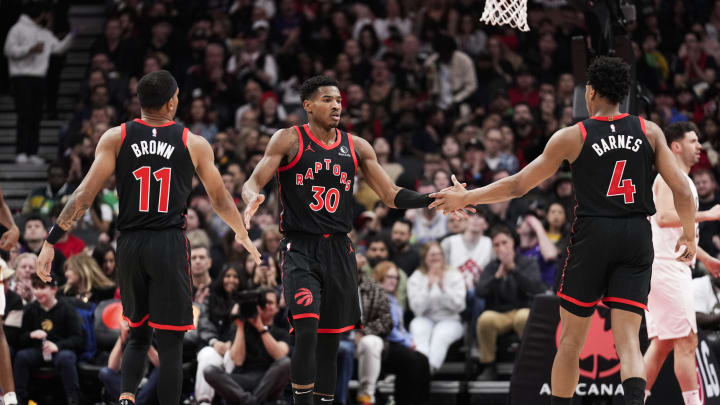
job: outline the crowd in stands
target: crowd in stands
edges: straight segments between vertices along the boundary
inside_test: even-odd
[[[57,161],[48,164],[46,186],[32,191],[18,216],[22,241],[4,257],[15,273],[4,283],[9,302],[5,328],[13,353],[18,397],[26,400],[28,383],[48,352],[61,377],[68,400],[78,399],[79,387],[74,365],[81,358],[104,367],[100,372],[105,402],[118,399],[119,370],[128,325],[123,325],[114,345],[104,350],[88,348],[87,328],[71,307],[87,310],[118,297],[115,250],[118,198],[112,177],[82,220],[55,247],[52,286],[39,285],[33,277],[36,256],[49,227],[89,168],[99,139],[108,128],[141,117],[136,87],[141,75],[163,68],[173,73],[180,87],[180,104],[176,120],[210,142],[225,185],[242,211],[241,187],[255,167],[275,130],[306,122],[298,91],[301,82],[319,73],[337,78],[343,98],[342,128],[371,142],[384,169],[397,184],[427,194],[450,186],[452,173],[471,187],[483,186],[518,172],[538,155],[554,131],[573,124],[572,109],[574,81],[571,71],[571,36],[587,34],[583,13],[561,2],[529,1],[529,32],[480,24],[481,0],[371,0],[367,1],[253,0],[176,1],[106,0],[107,16],[102,34],[95,41],[75,114],[62,129]],[[353,241],[356,247],[365,328],[342,336],[335,403],[375,404],[377,381],[394,375],[396,404],[423,404],[431,378],[439,374],[452,346],[470,335],[468,351],[484,366],[480,379],[495,379],[497,337],[511,332],[521,336],[534,295],[551,292],[564,261],[575,205],[568,166],[520,199],[481,207],[467,219],[445,216],[433,209],[389,210],[359,174],[355,182]],[[280,274],[282,235],[278,229],[278,195],[275,180],[265,188],[266,200],[254,218],[249,232],[264,256],[257,266],[212,209],[208,196],[195,178],[186,214],[197,330],[186,335],[185,359],[197,366],[187,373],[185,391],[199,403],[251,404],[280,400],[288,383],[292,346]],[[691,172],[700,196],[700,211],[719,204],[720,84],[716,79],[720,50],[720,1],[638,0],[638,19],[629,28],[637,64],[637,78],[652,100],[643,115],[662,126],[678,121],[695,121],[703,147],[702,158]],[[699,277],[698,311],[705,314],[701,328],[720,328],[720,309],[715,300],[720,284]],[[700,245],[713,256],[720,254],[719,222],[700,223]],[[261,290],[259,314],[239,322],[238,293]],[[155,403],[157,352],[150,347],[148,379],[137,398],[139,404]],[[357,397],[348,396],[348,381],[358,379]],[[260,333],[267,327],[272,340]]]

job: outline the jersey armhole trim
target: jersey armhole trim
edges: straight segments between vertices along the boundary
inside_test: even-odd
[[[583,123],[584,122],[578,122],[577,124],[580,130],[581,130],[583,142],[585,142],[585,141],[587,137],[587,131]]]
[[[298,135],[298,151],[294,159],[288,164],[284,166],[278,168],[278,172],[286,171],[290,169],[296,165],[300,159],[303,153],[304,144],[302,134],[299,127],[295,125],[295,129]]]
[[[645,119],[639,116],[638,117],[643,134],[647,137],[646,126]]]
[[[186,149],[187,149],[187,141],[188,133],[189,131],[187,127],[183,129],[182,137],[182,141]]]
[[[358,162],[357,157],[355,151],[353,138],[351,133],[346,133],[348,140],[349,146],[354,163],[356,173],[358,169]]]
[[[121,146],[124,142],[124,140],[126,136],[126,125],[127,124],[123,123],[121,125]]]

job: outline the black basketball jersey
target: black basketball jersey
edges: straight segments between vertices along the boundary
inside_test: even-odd
[[[357,160],[351,135],[336,129],[336,141],[330,145],[325,145],[316,138],[307,125],[294,127],[298,137],[298,153],[292,161],[278,169],[280,216],[280,228],[283,233],[298,232],[317,234],[348,233],[352,230],[353,210],[353,184],[357,167]]]
[[[646,136],[645,123],[643,118],[626,114],[622,114],[612,117],[592,117],[577,124],[581,130],[584,142],[581,152],[571,167],[577,205],[576,216],[593,216],[616,217],[638,215],[649,216],[656,213],[652,194],[655,154]]]
[[[115,173],[119,200],[119,211],[117,226],[120,231],[143,229],[156,230],[171,228],[183,228],[185,224],[186,203],[191,190],[194,167],[187,146],[188,129],[172,121],[162,126],[154,127],[139,119],[121,124],[122,144],[117,157]]]

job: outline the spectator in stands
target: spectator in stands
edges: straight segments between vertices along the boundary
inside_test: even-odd
[[[72,256],[64,264],[66,283],[62,288],[61,295],[68,297],[73,297],[85,302],[91,302],[97,304],[104,300],[113,298],[117,287],[115,283],[106,276],[91,256],[83,253]]]
[[[389,301],[389,311],[392,317],[392,328],[385,340],[388,342],[383,359],[383,367],[386,373],[396,374],[395,387],[395,397],[398,405],[420,405],[426,402],[430,384],[430,368],[428,359],[422,352],[417,351],[411,335],[406,329],[403,322],[403,306],[399,304],[394,294],[397,288],[398,277],[401,271],[391,262],[385,261],[376,265],[373,271],[373,277],[383,288]]]
[[[432,372],[437,371],[442,365],[451,344],[462,337],[463,329],[460,314],[465,308],[466,289],[462,274],[446,265],[442,249],[438,242],[430,242],[422,246],[420,252],[421,264],[418,270],[414,272],[408,280],[408,298],[410,307],[416,316],[410,324],[410,330],[418,351],[429,357]]]
[[[274,225],[264,230],[260,247],[260,252],[268,255],[273,257],[276,263],[279,262],[280,250],[280,246],[283,235],[280,231],[278,226]]]
[[[5,295],[5,310],[2,316],[2,324],[0,333],[4,333],[9,346],[11,358],[14,357],[18,346],[18,342],[24,309],[23,299],[10,288],[10,283],[12,278],[15,274],[14,270],[8,266],[6,262],[0,258],[0,275],[2,283],[2,287]]]
[[[195,293],[194,302],[198,304],[203,304],[209,294],[209,290],[212,280],[209,273],[209,270],[212,264],[212,260],[209,253],[208,245],[191,245],[191,250],[190,255],[191,267],[192,289]]]
[[[256,286],[268,289],[276,290],[279,294],[282,287],[278,282],[278,274],[277,265],[273,257],[268,255],[262,255],[262,263],[254,268],[253,283]]]
[[[21,253],[12,264],[16,270],[15,274],[14,281],[11,285],[12,290],[21,297],[23,301],[23,305],[27,305],[35,300],[32,288],[32,276],[36,271],[37,256],[33,253]]]
[[[447,225],[448,217],[435,210],[426,208],[416,209],[416,213],[413,226],[413,234],[415,237],[416,243],[421,244],[437,240],[447,234]],[[433,184],[425,180],[423,180],[417,190],[420,194],[431,193],[438,191]]]
[[[17,115],[16,163],[31,163],[36,165],[43,164],[44,160],[38,156],[40,129],[40,124],[43,114],[43,107],[45,103],[45,80],[48,70],[51,54],[61,54],[68,50],[75,36],[75,32],[70,33],[61,41],[57,39],[51,31],[46,28],[51,17],[48,9],[40,2],[31,2],[26,4],[24,11],[18,20],[9,30],[4,46],[4,53],[8,60],[8,66]]]
[[[480,360],[485,368],[478,379],[485,380],[493,380],[496,376],[496,369],[495,365],[497,336],[514,330],[521,338],[529,313],[530,301],[535,294],[543,292],[546,287],[542,285],[538,265],[536,259],[516,253],[512,232],[507,228],[500,227],[492,230],[491,237],[496,258],[484,270],[475,288],[475,294],[479,297],[485,299],[485,310],[477,320],[477,333],[480,352]]]
[[[218,131],[216,124],[212,121],[210,112],[208,110],[209,105],[204,98],[199,97],[192,100],[183,120],[179,122],[186,126],[192,133],[197,134],[205,138],[208,142],[212,142]]]
[[[107,55],[117,70],[128,76],[137,74],[140,70],[140,62],[139,58],[141,54],[136,42],[132,39],[126,39],[122,38],[122,31],[120,19],[116,17],[111,17],[106,20],[103,36],[96,41],[91,50],[92,54],[99,53],[103,53]]]
[[[557,248],[561,250],[561,248],[566,242],[566,238],[568,233],[568,229],[566,217],[566,212],[564,206],[558,202],[552,202],[548,207],[545,219],[546,225],[546,234],[549,240],[555,244]]]
[[[227,265],[212,284],[207,301],[202,307],[201,314],[197,329],[198,334],[202,342],[207,345],[198,352],[197,358],[198,362],[195,383],[195,395],[198,405],[208,405],[212,403],[215,393],[213,388],[205,381],[204,372],[209,366],[222,367],[227,373],[232,372],[234,365],[230,356],[230,348],[234,337],[233,325],[230,312],[235,302],[234,295],[240,286],[239,271],[234,267]]]
[[[708,170],[699,170],[693,174],[694,182],[698,193],[699,201],[699,206],[698,210],[702,211],[709,210],[718,210],[718,204],[720,204],[720,196],[717,191],[717,183],[714,174]],[[714,221],[707,221],[699,223],[699,246],[713,257],[717,257],[720,252],[720,222]]]
[[[54,162],[49,165],[47,170],[48,180],[47,186],[34,189],[28,196],[23,206],[23,214],[30,214],[49,215],[56,204],[63,203],[65,199],[69,197],[74,188],[67,184],[67,172],[64,166],[58,162]]]
[[[241,82],[250,77],[261,81],[264,87],[270,88],[276,85],[278,78],[278,68],[274,56],[266,51],[265,45],[262,41],[263,33],[269,29],[269,23],[265,20],[258,20],[253,23],[252,29],[246,36],[243,46],[235,49],[235,54],[228,61],[228,72],[232,74],[236,74]]]
[[[28,252],[37,255],[40,251],[47,233],[45,222],[42,217],[35,215],[29,215],[25,221],[23,235],[20,253]],[[51,272],[59,285],[65,284],[65,279],[63,267],[66,259],[64,255],[58,248],[54,248],[55,254],[51,267]],[[29,287],[29,277],[28,279],[28,289]]]
[[[518,171],[519,165],[517,158],[513,155],[500,151],[503,143],[503,136],[502,131],[498,128],[490,128],[485,134],[484,141],[485,159],[485,163],[489,169],[493,171],[505,170],[512,174]]]
[[[93,250],[92,257],[101,269],[104,275],[115,283],[117,284],[118,276],[116,269],[116,257],[115,250],[110,244],[98,244]]]
[[[260,302],[257,317],[249,319],[238,318],[239,306],[236,304],[231,312],[236,330],[230,350],[230,356],[235,366],[231,374],[216,366],[211,366],[206,369],[204,375],[206,380],[226,402],[241,405],[249,405],[278,399],[290,381],[290,360],[288,356],[290,351],[290,340],[288,332],[273,325],[273,319],[278,310],[278,293],[270,290],[260,290]]]
[[[518,253],[522,255],[534,258],[537,262],[540,270],[542,280],[545,282],[546,287],[554,285],[556,265],[560,252],[556,244],[549,239],[541,221],[535,215],[529,214],[519,221],[516,231],[519,237]]]
[[[46,284],[33,273],[32,280],[32,291],[37,300],[26,307],[23,316],[21,332],[18,344],[18,351],[15,357],[13,371],[19,404],[27,404],[28,399],[28,389],[32,371],[43,365],[48,357],[62,380],[67,401],[69,405],[79,405],[80,393],[79,380],[77,368],[77,354],[84,350],[86,344],[83,331],[78,314],[73,306],[56,298],[57,286],[54,281]]]
[[[381,369],[382,354],[384,346],[384,339],[391,332],[393,323],[388,299],[383,289],[372,277],[359,268],[359,293],[363,318],[363,328],[354,331],[353,336],[354,345],[350,345],[358,360],[358,376],[360,384],[355,402],[359,405],[375,404],[375,395],[376,385]],[[343,403],[347,397],[349,379],[337,384],[335,393],[338,400]],[[339,373],[351,377],[353,367],[352,356],[350,362],[342,361],[346,356],[339,355],[339,361],[338,368],[347,370]]]
[[[111,351],[108,360],[107,366],[100,369],[98,377],[103,384],[106,392],[105,400],[113,402],[117,400],[121,393],[121,375],[120,373],[123,355],[129,331],[129,326],[125,320],[120,321],[121,333]],[[152,369],[147,376],[147,380],[140,388],[135,398],[135,405],[152,405],[157,403],[157,394],[159,357],[155,346],[150,346],[147,354],[148,360],[152,367]]]
[[[391,232],[391,242],[393,246],[393,254],[395,264],[404,271],[407,276],[411,275],[413,271],[419,267],[420,263],[419,251],[415,246],[410,244],[410,239],[412,235],[412,222],[405,219],[399,219],[393,224]]]

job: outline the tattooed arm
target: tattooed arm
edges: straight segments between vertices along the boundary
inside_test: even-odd
[[[91,205],[97,194],[114,171],[117,154],[122,142],[121,138],[120,127],[113,127],[104,133],[100,139],[96,148],[94,161],[88,173],[83,179],[81,183],[73,193],[56,221],[56,225],[64,231],[69,230]],[[51,281],[50,266],[54,256],[53,245],[46,241],[38,258],[36,270],[38,276],[46,282]]]

